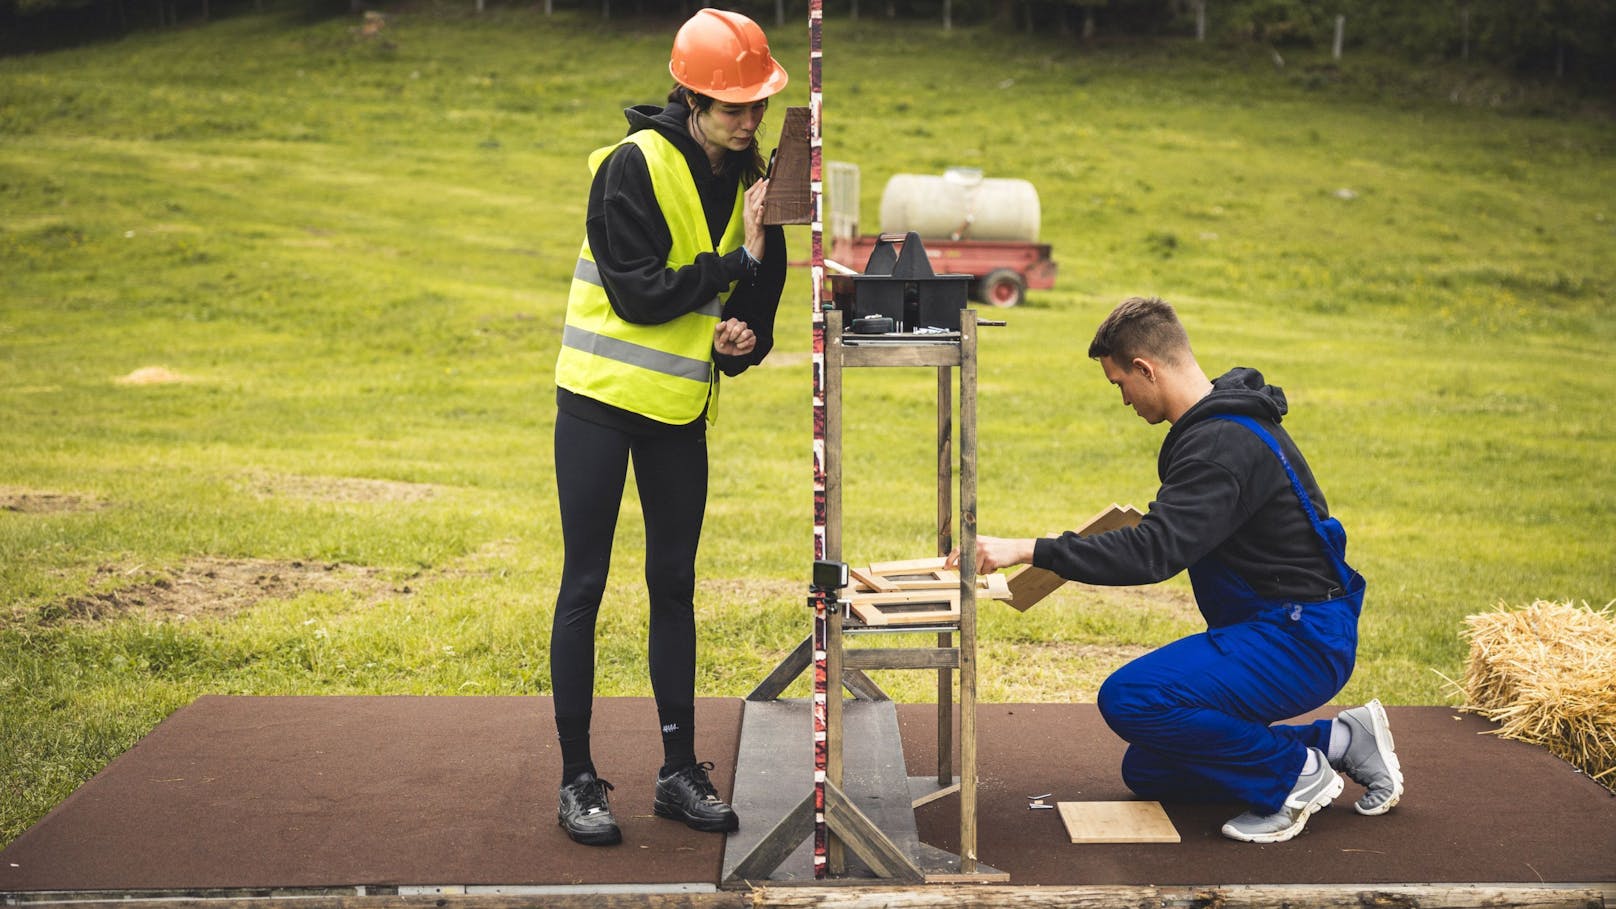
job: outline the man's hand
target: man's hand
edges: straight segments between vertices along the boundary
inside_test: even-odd
[[[751,352],[756,344],[756,336],[746,323],[738,319],[732,318],[721,322],[716,326],[713,345],[717,353],[729,356],[740,356]]]
[[[1036,540],[1000,538],[979,535],[976,539],[976,574],[981,575],[989,574],[1002,568],[1020,564],[1031,564]],[[957,568],[960,553],[957,547],[947,558],[946,566]]]

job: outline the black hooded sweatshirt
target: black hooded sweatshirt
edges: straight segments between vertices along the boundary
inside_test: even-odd
[[[762,361],[772,348],[774,319],[785,280],[787,256],[783,230],[777,226],[765,226],[766,251],[755,278],[749,277],[741,249],[720,257],[716,251],[697,254],[694,264],[671,270],[665,264],[673,238],[656,197],[643,153],[633,144],[623,144],[613,151],[597,170],[591,186],[586,217],[586,234],[610,304],[618,317],[635,324],[662,324],[700,308],[735,281],[740,281],[723,308],[722,318],[743,320],[758,338],[753,351],[740,357],[714,353],[715,362],[724,375],[734,376]],[[643,129],[655,129],[684,154],[700,196],[714,248],[721,238],[733,211],[735,193],[741,190],[739,172],[714,175],[705,152],[688,131],[689,108],[677,100],[662,108],[644,104],[625,110],[630,134]],[[557,387],[558,408],[585,419],[630,430],[655,429],[666,424]]]
[[[1161,487],[1139,525],[1084,538],[1072,533],[1036,541],[1033,564],[1075,581],[1101,585],[1141,585],[1163,581],[1211,554],[1244,579],[1261,597],[1281,602],[1316,602],[1336,595],[1341,581],[1293,491],[1282,464],[1262,440],[1243,425],[1210,417],[1222,413],[1252,416],[1276,438],[1299,477],[1321,520],[1328,517],[1327,505],[1300,451],[1279,423],[1288,409],[1282,389],[1265,384],[1259,371],[1241,367],[1213,380],[1213,391],[1192,406],[1173,425],[1164,440],[1157,460]]]

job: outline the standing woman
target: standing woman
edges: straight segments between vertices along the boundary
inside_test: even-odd
[[[774,317],[785,280],[784,231],[761,224],[767,183],[756,138],[771,96],[786,86],[787,73],[771,56],[763,31],[745,15],[703,8],[675,36],[669,69],[676,83],[663,107],[644,105],[628,109],[628,137],[593,153],[585,238],[571,286],[556,376],[555,462],[565,553],[550,647],[552,689],[563,764],[558,819],[572,840],[589,845],[617,844],[622,839],[590,752],[596,620],[608,575],[615,525],[631,460],[641,502],[646,538],[645,574],[649,597],[649,670],[660,722],[664,761],[655,784],[654,812],[703,831],[737,830],[738,819],[710,782],[711,763],[697,762],[694,747],[696,636],[694,616],[695,561],[709,481],[705,432],[718,401],[719,371],[731,377],[762,361],[772,346]]]

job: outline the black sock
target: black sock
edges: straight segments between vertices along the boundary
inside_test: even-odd
[[[586,714],[580,717],[556,717],[557,732],[562,754],[562,786],[568,785],[583,773],[596,774],[590,751],[590,736],[591,714]]]
[[[661,772],[664,776],[675,770],[695,764],[694,743],[694,705],[678,707],[659,707],[658,712],[661,725],[665,764]]]

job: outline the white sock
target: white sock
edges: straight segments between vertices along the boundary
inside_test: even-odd
[[[1332,766],[1338,765],[1347,752],[1352,736],[1351,728],[1338,718],[1333,721],[1327,749],[1327,759]]]
[[[1319,768],[1318,763],[1317,753],[1315,749],[1309,748],[1306,751],[1306,758],[1304,766],[1301,771],[1301,775],[1306,776],[1317,772]]]

